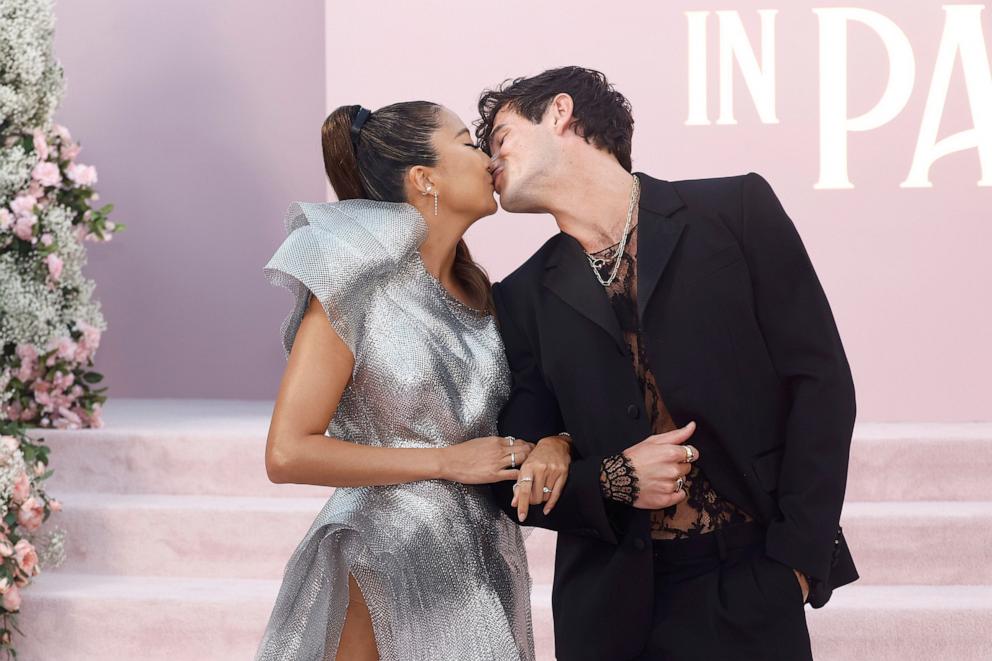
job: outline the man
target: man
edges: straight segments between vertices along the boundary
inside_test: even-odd
[[[631,171],[632,118],[628,101],[597,71],[566,66],[483,93],[476,135],[488,154],[502,208],[512,212],[551,212],[561,230],[492,291],[514,381],[512,394],[500,417],[500,433],[538,442],[532,458],[553,443],[570,443],[573,459],[566,480],[552,479],[523,465],[518,481],[495,484],[492,493],[505,511],[525,523],[559,531],[552,598],[557,656],[561,661],[651,659],[811,659],[804,604],[822,608],[834,589],[859,578],[839,525],[856,407],[851,374],[831,310],[798,233],[767,182],[759,175],[668,182]]]

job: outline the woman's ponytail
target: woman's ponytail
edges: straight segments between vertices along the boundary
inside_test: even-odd
[[[355,199],[367,197],[362,181],[355,151],[351,139],[351,125],[361,106],[357,105],[349,105],[337,108],[325,119],[321,131],[321,139],[325,170],[329,181],[339,200]]]

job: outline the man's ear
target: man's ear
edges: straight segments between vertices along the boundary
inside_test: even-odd
[[[573,117],[574,103],[572,97],[566,93],[559,93],[554,97],[549,105],[549,111],[551,115],[553,127],[558,135],[562,135],[565,130],[569,128]]]

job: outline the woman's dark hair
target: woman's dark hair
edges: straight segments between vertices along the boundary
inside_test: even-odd
[[[391,202],[406,202],[404,179],[410,168],[417,165],[432,167],[437,165],[438,157],[432,141],[433,134],[441,126],[440,105],[424,101],[413,101],[393,104],[372,112],[362,126],[356,150],[352,143],[351,126],[361,107],[357,105],[340,106],[325,119],[322,128],[322,148],[326,174],[339,200],[367,199]],[[491,283],[485,271],[474,261],[464,240],[460,240],[456,247],[454,275],[472,299],[472,306],[492,312]]]
[[[610,84],[603,73],[595,70],[572,66],[549,70],[529,78],[523,77],[505,81],[497,89],[483,91],[478,103],[479,119],[476,123],[476,137],[480,146],[487,154],[491,154],[489,139],[496,114],[504,107],[510,108],[534,123],[539,123],[551,102],[558,93],[568,93],[573,99],[573,126],[576,133],[590,143],[612,154],[627,171],[631,171],[631,147],[633,128],[633,119],[629,101]]]

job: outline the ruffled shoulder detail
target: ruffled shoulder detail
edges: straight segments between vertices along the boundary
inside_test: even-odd
[[[312,293],[321,303],[334,329],[354,354],[363,329],[364,315],[377,292],[392,273],[413,254],[427,236],[427,224],[420,212],[410,204],[385,202],[361,199],[322,203],[294,202],[288,208],[284,222],[288,235],[262,271],[271,284],[287,288],[294,296],[293,307],[281,326],[282,343],[287,359]]]

